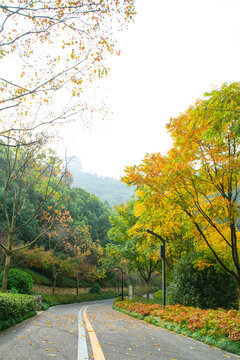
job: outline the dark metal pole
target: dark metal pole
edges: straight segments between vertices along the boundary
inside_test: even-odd
[[[123,271],[121,267],[117,266],[116,269],[117,272],[119,268],[120,269],[122,273],[122,277],[121,286],[122,290],[121,291],[121,299],[123,302],[123,294],[124,296],[123,289]]]
[[[162,246],[162,251],[163,249],[162,254],[162,288],[163,304],[163,308],[165,308],[166,304],[166,280],[165,263],[165,242]]]
[[[154,236],[155,236],[161,240],[163,245],[160,246],[160,256],[162,259],[162,297],[163,295],[162,302],[163,308],[165,308],[166,304],[166,279],[165,262],[165,244],[166,242],[160,235],[153,232],[149,230],[145,230],[149,233]]]

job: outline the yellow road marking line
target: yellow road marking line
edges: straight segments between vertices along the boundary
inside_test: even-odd
[[[86,325],[87,330],[91,344],[94,357],[95,360],[105,360],[105,358],[98,340],[96,335],[88,319],[86,314],[86,310],[88,307],[88,306],[84,308],[83,313],[83,318]]]

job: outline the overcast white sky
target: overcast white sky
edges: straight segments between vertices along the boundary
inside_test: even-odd
[[[124,168],[128,165],[139,164],[144,157],[145,153],[157,152],[166,153],[171,145],[171,140],[165,129],[166,124],[172,116],[176,116],[187,109],[197,98],[202,97],[203,93],[224,82],[240,81],[240,0],[136,0],[137,15],[127,31],[119,34],[119,46],[121,50],[121,56],[109,59],[111,71],[107,79],[101,81],[96,97],[104,99],[110,113],[109,120],[100,120],[89,130],[79,123],[68,125],[68,135],[65,139],[68,144],[68,154],[80,156],[85,170],[103,176],[109,176],[118,178],[124,174]]]

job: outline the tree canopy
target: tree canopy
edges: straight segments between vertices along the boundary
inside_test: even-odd
[[[240,140],[239,112],[240,106],[240,82],[229,84],[223,84],[221,88],[205,94],[204,100],[199,100],[184,113],[175,118],[171,119],[167,127],[173,139],[173,145],[167,156],[163,156],[159,153],[147,155],[140,165],[127,168],[123,181],[129,184],[134,184],[147,200],[151,209],[166,207],[170,214],[179,213],[184,222],[191,224],[195,248],[201,251],[210,252],[220,266],[235,278],[240,289],[239,236],[238,222],[239,218],[239,206],[238,201],[240,177],[240,154],[239,150]],[[176,226],[172,222],[172,227]]]

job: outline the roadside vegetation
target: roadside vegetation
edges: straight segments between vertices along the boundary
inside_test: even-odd
[[[30,317],[36,315],[36,300],[33,296],[13,293],[0,293],[0,331],[5,329],[16,324],[25,320]]]
[[[133,298],[132,300],[126,299],[123,302],[118,299],[114,302],[114,309],[118,310],[142,320],[178,333],[192,337],[197,340],[204,342],[210,345],[215,346],[230,352],[240,355],[240,315],[239,311],[235,310],[212,309],[204,310],[198,308],[188,307],[181,305],[168,305],[164,308],[159,304],[154,303],[152,304],[137,302]]]

